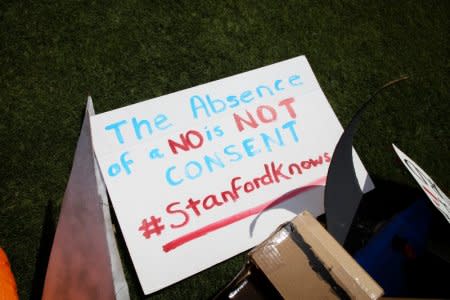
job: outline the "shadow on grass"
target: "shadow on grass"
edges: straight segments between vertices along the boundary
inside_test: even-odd
[[[52,201],[48,201],[45,211],[43,223],[39,249],[37,253],[36,259],[35,270],[32,283],[32,289],[30,295],[30,299],[41,299],[43,291],[45,280],[46,273],[53,242],[56,229],[56,223],[55,219],[56,211],[55,207]]]

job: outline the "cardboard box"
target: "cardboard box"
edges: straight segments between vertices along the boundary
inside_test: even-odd
[[[341,246],[336,241],[310,213],[305,211],[288,223],[282,226],[266,240],[249,253],[248,263],[233,281],[215,298],[218,299],[274,299],[278,298],[291,299],[379,299],[383,294],[383,290]]]

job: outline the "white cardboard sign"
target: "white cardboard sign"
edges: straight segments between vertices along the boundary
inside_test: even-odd
[[[146,294],[156,291],[227,259],[258,244],[280,225],[306,209],[316,216],[323,213],[323,188],[331,155],[343,130],[319,85],[305,57],[301,56],[268,66],[91,117],[94,149],[130,254],[142,287]],[[366,191],[372,188],[372,184],[359,158],[355,154],[355,165],[361,187]]]
[[[411,174],[434,205],[444,216],[450,224],[450,200],[435,183],[427,173],[416,163],[404,153],[393,144],[393,148],[407,169]]]

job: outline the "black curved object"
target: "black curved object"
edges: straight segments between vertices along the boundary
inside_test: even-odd
[[[401,81],[408,79],[408,75],[389,82],[380,88],[361,106],[345,129],[336,146],[329,166],[325,188],[324,201],[327,223],[327,229],[330,233],[340,244],[344,243],[363,194],[357,179],[353,162],[352,148],[353,138],[356,132],[362,116],[365,111],[379,93],[385,89]]]

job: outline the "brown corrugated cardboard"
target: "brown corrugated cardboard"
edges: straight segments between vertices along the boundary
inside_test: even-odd
[[[307,256],[291,237],[291,233],[288,229],[283,227],[275,233],[267,240],[251,252],[250,259],[257,267],[258,266],[285,299],[298,299],[314,295],[322,299],[338,299],[337,295],[331,288],[328,282],[321,279],[319,274],[311,269],[310,261]]]
[[[249,266],[245,270],[246,276],[239,276],[223,291],[218,295],[216,299],[243,299],[240,295],[250,288],[246,281],[249,275],[258,271],[269,280],[265,287],[276,289],[277,293],[284,299],[379,299],[383,294],[383,290],[337,242],[309,212],[303,212],[290,222],[282,226],[266,240],[249,253]],[[253,290],[256,286],[251,286]],[[258,299],[266,299],[262,297]]]

